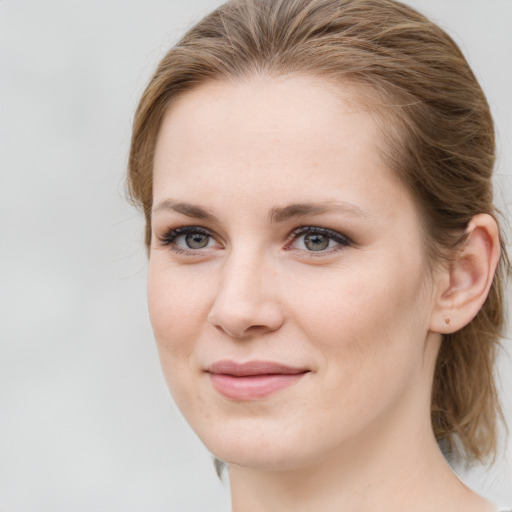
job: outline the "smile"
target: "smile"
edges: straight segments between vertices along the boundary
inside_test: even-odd
[[[263,398],[298,382],[309,370],[302,368],[289,367],[278,363],[261,361],[256,361],[240,364],[230,361],[220,361],[210,366],[207,371],[214,389],[227,398],[238,400],[254,400]]]

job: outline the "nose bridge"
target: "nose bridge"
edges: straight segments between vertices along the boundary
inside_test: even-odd
[[[270,280],[272,272],[265,252],[245,245],[231,250],[222,267],[217,293],[209,315],[210,322],[233,337],[244,337],[257,332],[261,333],[276,330],[283,322],[282,312]]]
[[[265,256],[262,251],[252,250],[247,246],[232,251],[226,260],[221,277],[221,294],[224,290],[228,296],[233,293],[238,296],[238,300],[246,301],[248,303],[254,302],[258,296],[261,296],[263,291],[261,288],[265,283],[263,278],[265,273],[264,268],[266,265]]]

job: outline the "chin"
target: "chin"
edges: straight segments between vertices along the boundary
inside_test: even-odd
[[[286,425],[267,425],[259,418],[255,421],[244,421],[245,425],[229,426],[225,424],[220,428],[209,426],[202,432],[195,430],[205,445],[212,454],[228,464],[248,468],[273,471],[295,470],[314,465],[327,457],[332,450],[332,445],[323,446],[320,439],[315,436],[311,436],[311,432],[301,432]]]
[[[253,447],[245,445],[243,446],[232,445],[224,449],[221,447],[216,453],[212,451],[215,456],[230,465],[259,470],[270,471],[291,471],[310,466],[315,462],[314,458],[298,452],[297,449],[293,450],[288,450],[274,445]]]

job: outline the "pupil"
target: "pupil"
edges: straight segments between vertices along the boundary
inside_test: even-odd
[[[305,245],[309,250],[316,251],[322,250],[327,248],[329,244],[329,239],[323,235],[319,234],[309,234],[305,236],[304,241]]]
[[[186,234],[185,241],[187,246],[192,249],[200,249],[206,247],[208,243],[208,236],[200,233],[196,233],[192,234]]]

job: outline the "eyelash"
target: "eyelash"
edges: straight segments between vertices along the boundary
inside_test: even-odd
[[[172,251],[178,254],[190,255],[195,257],[200,249],[186,249],[179,247],[175,244],[175,240],[180,236],[190,234],[199,234],[213,238],[212,233],[203,228],[196,226],[185,226],[172,229],[166,232],[159,240],[161,246],[169,246]]]
[[[288,236],[288,241],[283,249],[293,251],[294,250],[307,253],[311,257],[319,257],[339,251],[354,244],[348,237],[330,229],[313,226],[303,226],[296,229]],[[163,236],[159,237],[160,246],[168,246],[174,253],[192,256],[198,256],[201,249],[185,249],[176,245],[175,241],[179,236],[191,234],[199,234],[209,237],[213,239],[213,235],[208,230],[198,226],[184,226],[168,230]],[[312,251],[295,248],[291,245],[299,239],[299,238],[308,234],[315,235],[322,235],[335,242],[340,245],[324,250]]]
[[[328,254],[342,250],[354,244],[348,237],[330,229],[313,226],[303,226],[298,228],[291,233],[291,240],[286,244],[285,249],[288,250],[299,250],[303,252],[307,252],[309,257],[321,257]],[[297,249],[291,246],[292,243],[296,242],[299,238],[308,234],[313,235],[322,235],[338,244],[337,246],[325,250],[313,251],[309,251],[302,249]]]

